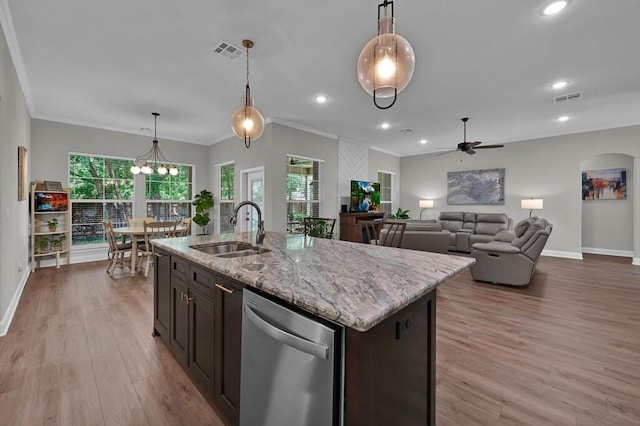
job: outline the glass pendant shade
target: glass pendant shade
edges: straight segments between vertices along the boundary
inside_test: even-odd
[[[247,97],[242,97],[243,105],[235,110],[232,115],[232,120],[231,124],[233,133],[240,139],[247,139],[254,140],[258,138],[263,134],[264,128],[264,119],[260,112],[255,108],[253,106],[253,99],[248,97],[249,101],[247,103]]]
[[[384,8],[384,15],[378,19],[378,35],[368,42],[360,53],[357,65],[357,77],[363,89],[369,94],[373,96],[374,102],[378,108],[385,109],[393,105],[398,94],[404,90],[411,80],[415,67],[415,56],[412,46],[405,38],[395,33],[395,19],[393,15],[387,16],[387,6],[394,2],[386,2],[378,6],[380,16],[380,8]],[[379,106],[375,100],[379,98],[390,98],[394,98],[393,102],[386,107]]]
[[[139,174],[141,172],[141,168],[135,164],[134,163],[130,169],[130,172],[135,175]]]
[[[169,174],[172,176],[175,176],[179,174],[179,171],[175,165],[173,166],[171,166],[169,170]]]
[[[160,165],[157,169],[157,173],[160,175],[164,175],[168,173],[168,169],[163,165]]]

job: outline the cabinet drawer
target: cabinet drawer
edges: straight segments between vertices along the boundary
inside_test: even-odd
[[[189,266],[188,262],[182,259],[172,255],[171,262],[171,275],[176,277],[181,280],[185,282],[189,282],[188,278],[189,276]]]
[[[211,298],[213,297],[213,291],[215,279],[215,276],[212,271],[193,265],[191,265],[191,274],[189,284],[194,288]]]

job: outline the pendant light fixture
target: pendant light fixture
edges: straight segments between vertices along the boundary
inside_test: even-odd
[[[378,6],[378,35],[367,43],[360,54],[357,65],[357,76],[361,85],[366,92],[373,96],[374,105],[380,109],[387,109],[394,105],[398,94],[404,90],[413,76],[415,65],[415,55],[412,47],[406,39],[395,33],[394,2],[386,0]],[[391,103],[386,106],[378,105],[378,99],[394,97]]]
[[[150,150],[136,158],[133,165],[130,169],[131,173],[136,174],[142,173],[146,175],[152,174],[155,167],[158,174],[162,176],[166,175],[168,173],[173,176],[175,176],[179,174],[178,168],[172,164],[168,170],[166,165],[169,163],[159,147],[157,136],[157,118],[160,114],[152,111],[154,118],[154,137],[153,144]]]
[[[238,108],[233,112],[231,125],[234,134],[239,138],[244,140],[245,148],[250,148],[251,141],[257,139],[262,135],[264,128],[264,120],[261,114],[253,105],[253,99],[251,96],[249,80],[249,49],[253,47],[254,43],[250,40],[243,40],[242,44],[246,49],[246,87],[245,95],[242,99],[242,106]]]

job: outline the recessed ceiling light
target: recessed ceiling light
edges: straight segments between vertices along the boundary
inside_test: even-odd
[[[554,89],[560,89],[565,87],[568,83],[568,81],[558,81],[554,83],[553,83],[551,87]]]
[[[420,141],[421,144],[426,144],[427,142],[427,140],[425,139],[423,139],[421,140]]]
[[[561,0],[563,1],[556,1],[551,3],[543,9],[543,14],[548,16],[551,15],[557,14],[568,6],[569,2],[565,0]]]
[[[560,122],[564,122],[569,120],[569,117],[567,116],[562,116],[557,119]]]
[[[390,124],[386,122],[385,122],[381,124],[381,128],[384,129],[388,129],[390,126]]]
[[[322,95],[318,95],[315,99],[316,102],[320,104],[326,103],[325,102],[329,99],[326,96]]]

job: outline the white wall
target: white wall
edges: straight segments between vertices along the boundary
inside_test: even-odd
[[[597,155],[609,153],[624,153],[634,158],[634,169],[638,169],[640,154],[640,125],[620,128],[508,143],[502,149],[479,151],[475,156],[452,154],[438,156],[434,154],[405,157],[400,159],[401,177],[401,206],[417,206],[420,198],[434,198],[436,212],[449,211],[505,212],[516,221],[527,216],[528,212],[520,210],[520,199],[531,198],[544,198],[544,210],[537,212],[539,216],[548,218],[555,226],[545,249],[547,253],[581,258],[582,230],[581,171],[583,162]],[[453,171],[496,168],[505,167],[505,206],[450,206],[446,205],[447,171]],[[640,213],[638,175],[637,171],[634,176],[632,199],[635,220],[633,226],[634,263],[640,264]]]
[[[50,180],[63,182],[63,186],[69,186],[68,159],[69,153],[93,154],[126,158],[133,158],[146,152],[151,148],[153,137],[145,135],[137,135],[68,124],[43,120],[36,119],[32,121],[32,143],[33,151],[32,162],[33,166],[32,175],[32,180]],[[163,139],[159,134],[159,147],[168,159],[177,163],[196,166],[195,183],[195,192],[207,187],[209,180],[208,146]],[[144,191],[138,191],[136,201],[144,202]],[[140,183],[144,182],[144,176],[139,174]]]
[[[627,200],[582,200],[582,252],[613,254],[631,256],[633,249],[633,179],[634,171],[633,157],[622,154],[602,154],[586,160],[582,162],[582,170],[592,170],[622,168],[627,170]]]
[[[6,40],[3,27],[0,31],[0,185],[0,337],[6,333],[28,275],[29,249],[29,219],[28,198],[22,201],[17,201],[17,154],[18,146],[25,146],[32,158],[31,146],[30,115]]]
[[[241,201],[241,192],[240,171],[263,166],[265,171],[265,207],[264,211],[265,229],[269,231],[286,232],[286,156],[289,154],[323,160],[321,168],[321,193],[323,203],[321,214],[330,217],[336,217],[339,210],[337,192],[337,141],[327,137],[292,128],[275,123],[265,125],[265,130],[261,138],[251,142],[251,147],[247,149],[242,141],[233,137],[212,145],[209,151],[209,164],[214,165],[234,161],[236,174],[236,203]],[[218,177],[214,175],[211,181],[211,188],[218,188]]]

